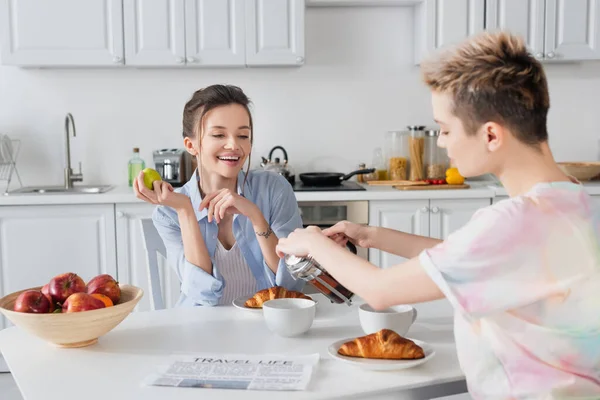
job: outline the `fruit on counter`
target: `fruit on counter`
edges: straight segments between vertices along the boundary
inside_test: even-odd
[[[51,302],[47,298],[41,291],[37,290],[27,290],[19,295],[16,300],[13,307],[14,311],[18,312],[29,313],[48,313],[50,309]]]
[[[433,185],[437,185],[446,184],[446,180],[444,179],[424,179],[423,181]]]
[[[161,181],[161,177],[159,173],[155,170],[151,168],[146,168],[142,171],[144,174],[144,184],[148,189],[153,190],[153,182],[156,181]]]
[[[97,293],[95,293],[91,295],[91,296],[100,300],[104,303],[105,307],[110,307],[114,305],[114,304],[111,299],[107,296],[103,294]]]
[[[68,297],[75,293],[85,292],[86,288],[85,282],[77,274],[69,272],[55,276],[49,283],[49,292],[53,300],[53,301],[63,304]]]
[[[50,307],[49,312],[53,312],[55,308],[53,299],[52,298],[49,291],[49,284],[47,284],[42,287],[41,291],[46,297],[50,303]]]
[[[464,184],[465,178],[461,176],[457,168],[449,168],[446,172],[446,182],[451,185],[459,185]]]
[[[95,294],[102,294],[106,296],[111,300],[113,304],[117,304],[120,301],[121,291],[117,281],[109,274],[103,274],[95,277],[88,282],[85,292],[90,295]]]
[[[86,311],[98,309],[105,308],[105,303],[101,300],[90,295],[82,292],[71,294],[62,305],[62,313],[68,313]]]

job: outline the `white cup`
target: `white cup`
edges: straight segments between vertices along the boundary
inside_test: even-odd
[[[407,305],[401,305],[395,306],[379,311],[375,310],[367,304],[364,304],[359,307],[359,318],[361,326],[365,334],[371,334],[379,331],[383,329],[389,329],[394,331],[400,335],[405,335],[417,317],[417,310],[411,306]]]
[[[316,303],[311,300],[299,298],[283,298],[266,301],[263,305],[263,313],[267,326],[269,330],[279,335],[286,337],[297,336],[309,330],[312,325],[315,315]]]

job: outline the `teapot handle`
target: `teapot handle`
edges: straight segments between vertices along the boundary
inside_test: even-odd
[[[269,161],[270,161],[274,158],[272,157],[274,152],[274,151],[278,149],[282,151],[284,156],[284,162],[287,163],[288,161],[288,156],[286,150],[281,146],[276,146],[272,148],[269,154]]]

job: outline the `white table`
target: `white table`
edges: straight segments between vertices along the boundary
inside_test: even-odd
[[[208,398],[215,399],[254,399],[279,398],[284,395],[287,400],[349,398],[421,399],[457,393],[464,387],[464,378],[457,361],[450,319],[433,319],[419,318],[407,336],[426,341],[435,347],[436,356],[421,366],[404,370],[383,372],[367,371],[332,359],[327,353],[328,346],[336,340],[362,335],[356,306],[332,305],[321,301],[319,307],[317,317],[310,331],[297,338],[283,338],[271,333],[266,327],[262,315],[240,310],[233,307],[204,307],[133,313],[95,345],[79,349],[60,349],[40,340],[15,327],[0,331],[0,348],[25,400],[81,397],[88,399],[163,399],[167,398],[188,399]],[[308,354],[318,352],[321,358],[307,391],[292,392],[237,391],[217,389],[154,387],[142,385],[145,377],[156,371],[156,366],[164,362],[165,356],[177,353],[194,353],[211,352],[258,354]],[[424,388],[446,383],[446,387]]]

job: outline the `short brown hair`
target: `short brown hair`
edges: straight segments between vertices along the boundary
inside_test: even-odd
[[[503,32],[490,33],[486,32],[469,39],[456,47],[443,53],[435,59],[428,61],[421,66],[425,83],[434,91],[451,94],[454,103],[453,112],[463,123],[468,134],[474,134],[485,123],[491,121],[505,125],[510,129],[519,140],[527,144],[536,145],[547,140],[548,136],[546,123],[549,106],[549,95],[546,77],[542,66],[528,51],[522,38]]]

